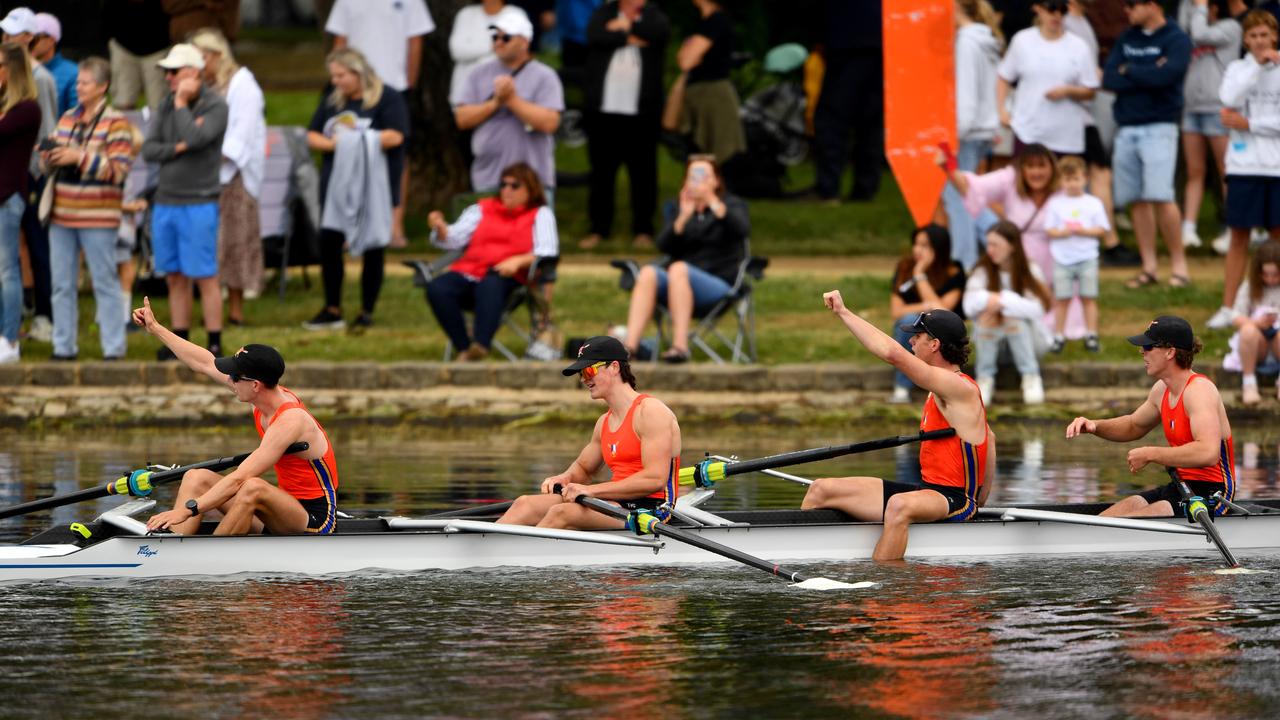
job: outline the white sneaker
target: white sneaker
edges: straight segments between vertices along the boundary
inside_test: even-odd
[[[33,319],[28,329],[27,338],[38,342],[47,343],[52,343],[52,338],[53,326],[51,321],[48,317],[41,315],[37,315]]]
[[[1268,241],[1270,237],[1268,230],[1265,228],[1252,228],[1250,235],[1250,243],[1251,247],[1255,247]]]
[[[895,385],[891,396],[889,402],[893,404],[906,404],[910,402],[910,390],[907,388]]]
[[[1233,319],[1233,311],[1231,307],[1222,306],[1205,322],[1208,328],[1217,330],[1231,327]]]
[[[1196,248],[1201,247],[1203,243],[1197,232],[1195,224],[1190,222],[1184,222],[1182,230],[1182,238],[1184,246],[1191,248]]]
[[[0,365],[5,364],[10,364],[18,362],[20,358],[19,343],[10,343],[5,337],[0,337]]]
[[[981,397],[984,407],[988,406],[994,401],[995,377],[978,377],[976,381],[979,388]]]
[[[1228,228],[1212,241],[1212,247],[1215,252],[1220,255],[1225,255],[1229,252],[1231,237],[1231,232]]]
[[[1026,405],[1036,405],[1044,403],[1045,398],[1041,375],[1023,375],[1022,382],[1023,403]]]

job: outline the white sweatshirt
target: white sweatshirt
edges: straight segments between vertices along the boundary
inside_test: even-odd
[[[1001,306],[1001,312],[1005,317],[1036,321],[1044,317],[1047,311],[1037,296],[1028,288],[1020,295],[1011,289],[1010,272],[1001,270],[1000,277],[1001,292],[997,293]],[[966,317],[975,318],[985,311],[988,300],[993,293],[987,289],[986,269],[979,266],[974,268],[967,278],[962,303]],[[1044,280],[1042,274],[1034,263],[1029,263],[1030,274],[1043,284]]]
[[[1227,175],[1280,176],[1280,68],[1273,64],[1259,65],[1251,54],[1230,63],[1224,75],[1220,91],[1220,99],[1225,107],[1237,110],[1249,120],[1250,129],[1246,131],[1230,130],[1225,162]]]
[[[960,28],[955,39],[956,95],[956,112],[959,140],[990,140],[995,137],[999,123],[996,101],[996,69],[1001,53],[1000,43],[985,24],[975,22]]]

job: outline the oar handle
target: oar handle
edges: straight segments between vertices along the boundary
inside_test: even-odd
[[[189,470],[206,469],[216,472],[240,465],[252,453],[243,453],[238,455],[218,458],[158,472],[141,469],[103,485],[60,496],[45,498],[0,509],[0,519],[67,505],[108,496],[113,494],[143,496],[149,495],[154,487],[180,478]],[[285,454],[300,453],[309,449],[309,443],[301,441],[292,444],[286,449]]]
[[[846,455],[895,447],[909,443],[948,438],[956,434],[953,427],[910,435],[895,436],[841,446],[829,446],[728,463],[719,461],[707,461],[691,467],[681,468],[679,476],[680,484],[688,485],[697,483],[704,485],[730,476],[823,460]],[[697,477],[700,469],[705,473],[705,480]]]
[[[1209,540],[1213,543],[1220,552],[1230,568],[1240,567],[1239,563],[1225,543],[1212,519],[1212,514],[1204,503],[1204,499],[1195,494],[1181,479],[1176,468],[1170,467],[1167,470],[1173,483],[1181,495],[1186,506],[1186,512],[1189,518],[1201,526]]]

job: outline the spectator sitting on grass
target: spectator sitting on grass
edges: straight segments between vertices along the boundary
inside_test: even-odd
[[[959,263],[951,259],[951,240],[947,229],[939,225],[931,224],[914,230],[909,254],[900,259],[895,269],[890,304],[895,339],[909,351],[913,333],[904,329],[914,325],[920,314],[932,309],[944,309],[963,314],[961,302],[965,281],[965,270]],[[910,402],[910,390],[914,385],[904,372],[895,371],[894,388],[889,402],[900,404]]]
[[[1100,199],[1085,192],[1086,170],[1084,162],[1077,157],[1071,156],[1063,159],[1059,166],[1063,192],[1051,198],[1046,209],[1046,232],[1052,240],[1050,246],[1053,262],[1054,309],[1055,334],[1051,350],[1060,353],[1065,345],[1064,331],[1069,304],[1073,297],[1079,297],[1083,306],[1087,330],[1084,343],[1087,351],[1099,352],[1097,304],[1099,268],[1099,240],[1110,230],[1105,207]]]
[[[1258,247],[1250,265],[1248,278],[1239,286],[1233,309],[1233,323],[1238,330],[1230,341],[1231,352],[1223,361],[1224,369],[1242,371],[1241,402],[1246,405],[1254,405],[1261,401],[1255,372],[1259,364],[1280,362],[1280,335],[1277,331],[1277,321],[1280,317],[1280,242],[1270,241]]]
[[[1043,404],[1044,394],[1038,359],[1045,345],[1041,320],[1049,308],[1050,295],[1036,266],[1029,264],[1022,246],[1020,230],[1008,220],[1002,220],[992,227],[986,235],[986,249],[966,282],[963,300],[964,314],[974,319],[975,374],[985,407],[993,403],[997,365],[1002,349],[1006,348],[1022,379],[1023,400],[1025,404]]]
[[[1231,307],[1244,273],[1251,228],[1266,227],[1273,239],[1280,237],[1280,72],[1276,71],[1280,58],[1277,48],[1278,31],[1276,19],[1269,12],[1254,10],[1243,19],[1244,41],[1248,54],[1228,67],[1223,79],[1220,95],[1223,102],[1222,121],[1231,133],[1226,157],[1227,189],[1227,223],[1231,230],[1230,246],[1226,257],[1222,306],[1207,322],[1207,326],[1216,330],[1231,325]]]

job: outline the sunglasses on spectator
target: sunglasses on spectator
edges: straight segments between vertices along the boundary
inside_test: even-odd
[[[164,68],[164,74],[166,77],[172,75],[176,75],[179,71],[179,69],[169,68]]]
[[[582,369],[579,373],[583,381],[589,381],[595,378],[601,369],[607,366],[609,363],[604,361],[600,361]]]
[[[500,182],[500,187],[513,190],[517,190],[522,189],[523,185],[520,181],[514,180],[504,180]]]
[[[515,36],[499,32],[493,32],[492,35],[492,41],[497,42],[506,43],[512,40]]]

